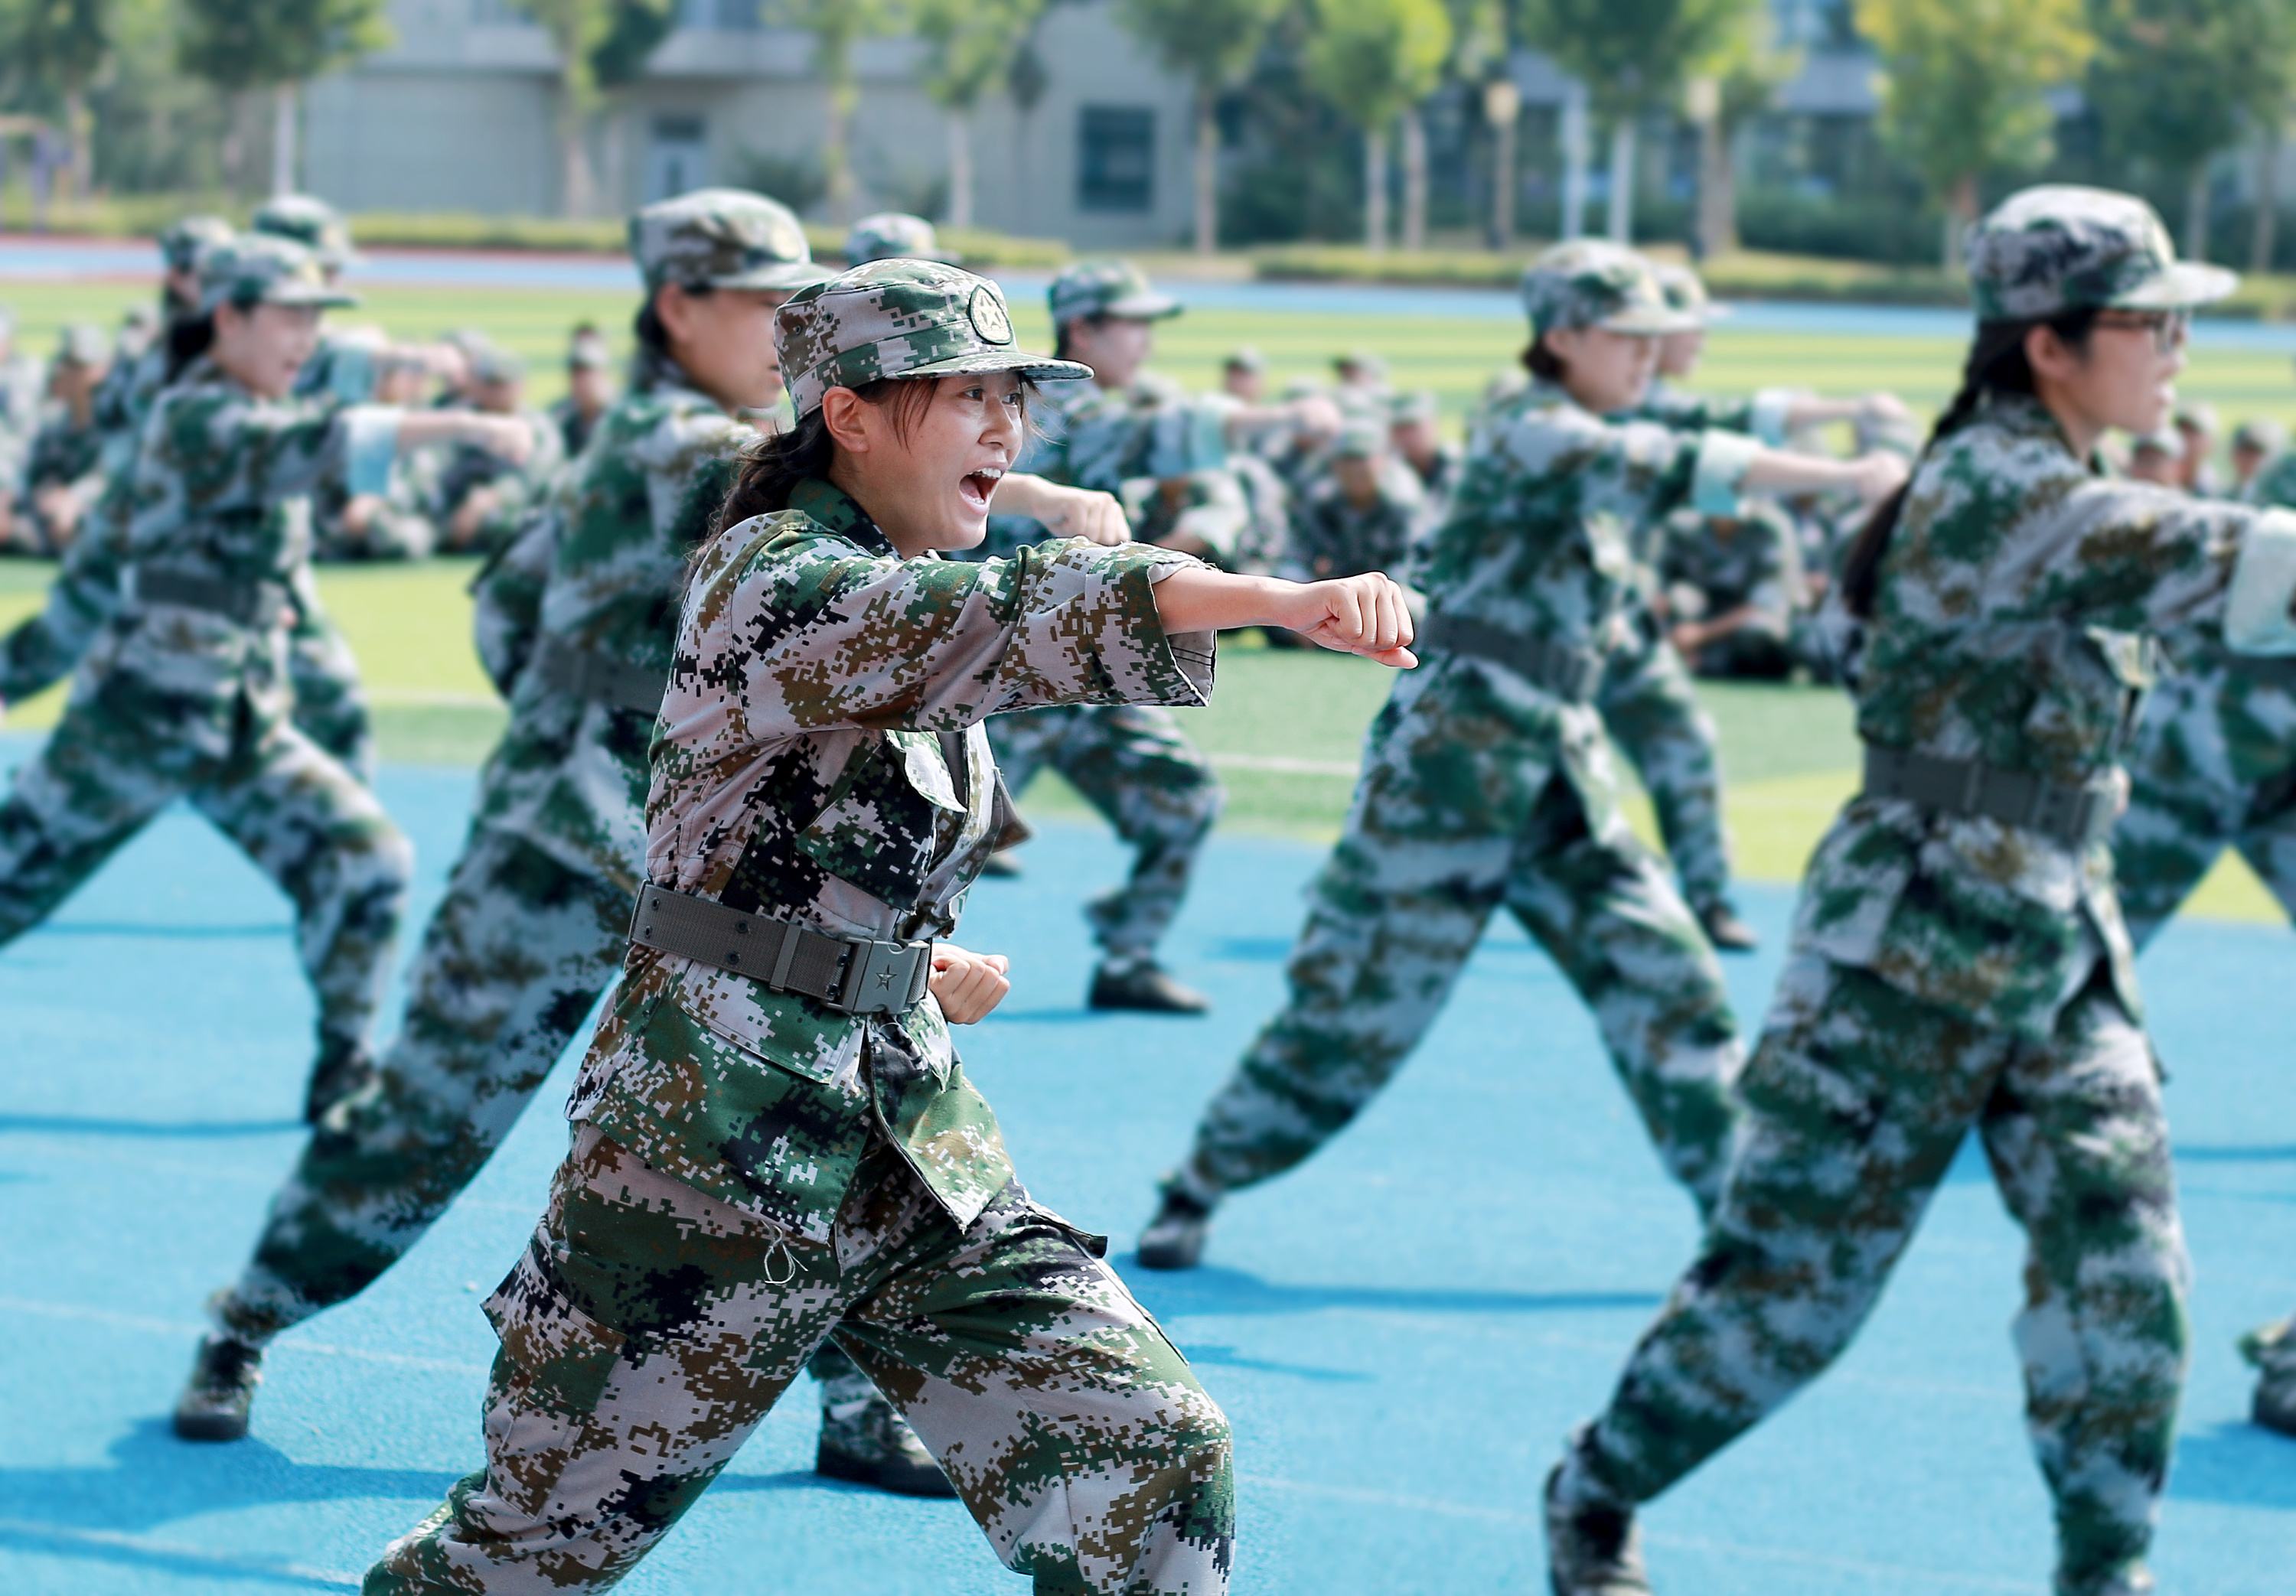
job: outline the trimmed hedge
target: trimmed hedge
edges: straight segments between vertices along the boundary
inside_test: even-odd
[[[451,212],[358,212],[349,217],[355,239],[361,246],[618,253],[626,248],[625,222],[619,218],[586,220]],[[48,225],[57,234],[114,237],[153,236],[180,216],[201,211],[217,213],[243,225],[251,207],[213,196],[131,196],[52,208]],[[1070,248],[1060,241],[1013,236],[975,229],[942,232],[942,241],[972,265],[1022,268],[1056,266],[1070,258]],[[824,258],[841,259],[844,229],[809,222],[805,228],[814,251]],[[28,223],[29,206],[20,202],[0,209],[0,224]]]

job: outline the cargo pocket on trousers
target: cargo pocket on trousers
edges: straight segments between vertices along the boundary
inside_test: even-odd
[[[1862,1084],[1791,1033],[1774,1032],[1764,1036],[1740,1075],[1737,1088],[1742,1103],[1759,1128],[1775,1129],[1800,1141],[1816,1141],[1839,1145],[1862,1145],[1872,1138],[1886,1117],[1886,1101],[1881,1093]]]
[[[539,1232],[482,1308],[501,1342],[490,1379],[484,1423],[490,1487],[512,1510],[538,1521],[565,1517],[567,1505],[558,1502],[560,1481],[586,1447],[594,1444],[593,1419],[628,1338],[597,1322],[575,1305],[553,1265],[554,1244]]]

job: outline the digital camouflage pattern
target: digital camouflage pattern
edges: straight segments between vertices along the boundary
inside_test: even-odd
[[[940,248],[933,224],[922,217],[904,213],[884,212],[865,217],[851,226],[845,243],[845,253],[849,263],[857,266],[885,258],[901,258],[955,263],[956,257]]]
[[[1134,478],[1121,483],[1119,492],[1133,536],[1139,541],[1170,544],[1205,556],[1226,570],[1266,574],[1278,569],[1291,537],[1283,484],[1259,462],[1240,457],[1225,469],[1193,471],[1177,478]],[[1038,531],[1032,521],[1019,525]]]
[[[830,387],[854,388],[879,379],[1009,372],[1033,381],[1074,381],[1090,377],[1090,368],[1019,349],[1004,297],[996,284],[953,266],[925,260],[890,258],[860,266],[831,281],[801,290],[776,312],[776,339],[791,400],[799,418],[813,413]]]
[[[795,1248],[771,1222],[669,1179],[591,1127],[579,1127],[532,1243],[485,1306],[502,1339],[484,1405],[491,1467],[464,1478],[425,1523],[389,1548],[365,1583],[365,1596],[596,1590],[613,1584],[652,1548],[745,1443],[817,1344],[842,1347],[914,1424],[1001,1559],[1046,1595],[1219,1596],[1233,1562],[1233,1466],[1227,1422],[1162,1332],[1095,1254],[1098,1246],[1008,1182],[969,1227],[957,1227],[912,1170],[881,1143],[869,1149],[829,1246]]]
[[[655,357],[600,423],[605,446],[591,454],[564,492],[479,579],[476,603],[480,657],[510,702],[511,722],[483,770],[470,835],[412,966],[406,1021],[379,1065],[380,1088],[347,1104],[316,1132],[273,1205],[248,1268],[213,1308],[219,1328],[252,1346],[365,1288],[413,1245],[484,1166],[620,969],[642,866],[651,712],[578,697],[532,665],[537,645],[572,646],[644,676],[667,681],[688,558],[704,539],[733,480],[735,452],[754,432],[691,387],[676,365]]]
[[[1367,450],[1365,457],[1381,460],[1382,468],[1369,502],[1353,500],[1335,477],[1326,477],[1314,487],[1294,517],[1290,564],[1300,572],[1316,578],[1347,577],[1371,571],[1383,572],[1401,582],[1411,583],[1420,538],[1427,528],[1424,496],[1416,476],[1402,462],[1385,459],[1383,445]],[[1365,447],[1343,438],[1341,448]]]
[[[2177,308],[2221,299],[2237,284],[2234,274],[2212,266],[2178,261],[2170,234],[2150,205],[2130,194],[2077,185],[2038,185],[2023,189],[1987,215],[1969,233],[1965,254],[1976,315],[1980,321],[2042,319],[2075,308]]]
[[[1515,413],[1473,449],[1452,512],[1422,565],[1430,617],[1421,629],[1422,666],[1402,677],[1368,733],[1364,765],[1341,840],[1310,888],[1308,917],[1287,966],[1290,997],[1205,1110],[1174,1185],[1201,1204],[1294,1166],[1342,1129],[1395,1074],[1438,1015],[1491,913],[1504,904],[1543,946],[1593,1011],[1611,1059],[1669,1171],[1705,1207],[1720,1184],[1733,1135],[1729,1088],[1740,1052],[1719,968],[1692,913],[1625,822],[1597,712],[1496,663],[1439,649],[1446,617],[1598,654],[1618,648],[1638,591],[1628,530],[1694,495],[1734,495],[1751,446],[1726,433],[1680,434],[1648,422],[1608,423],[1544,386],[1540,402]]]
[[[1074,261],[1056,274],[1048,289],[1048,310],[1055,330],[1071,320],[1096,316],[1145,320],[1162,319],[1180,315],[1182,307],[1176,300],[1153,290],[1145,275],[1128,261],[1104,259]]]
[[[696,190],[643,208],[633,216],[627,226],[628,244],[649,294],[668,284],[729,289],[794,290],[830,275],[814,263],[801,223],[787,207],[757,193],[726,188]]]
[[[1724,781],[1717,726],[1699,700],[1686,665],[1655,620],[1646,610],[1631,620],[1626,640],[1612,651],[1595,704],[1606,732],[1634,770],[1651,800],[1668,859],[1685,900],[1702,914],[1727,904],[1733,875],[1731,843],[1723,812]]]
[[[1534,335],[1572,328],[1601,328],[1620,332],[1650,334],[1690,331],[1702,324],[1697,315],[1670,307],[1652,264],[1637,251],[1607,241],[1582,240],[1554,245],[1535,258],[1521,279],[1520,294]]]
[[[1786,974],[1742,1086],[1745,1138],[1701,1255],[1631,1358],[1613,1399],[1571,1453],[1565,1496],[1627,1505],[1653,1497],[1821,1372],[1860,1324],[1964,1135],[1979,1131],[2008,1206],[2029,1234],[2028,1300],[2018,1326],[2033,1442],[2057,1507],[2061,1596],[2149,1591],[2143,1562],[2169,1451],[2185,1352],[2184,1262],[2153,1060],[2142,1026],[2106,850],[1981,817],[1939,814],[1898,798],[1852,799],[1818,847],[1803,888]],[[2073,786],[2112,776],[2150,674],[2149,634],[2217,615],[2248,646],[2295,642],[2296,520],[2103,478],[2071,454],[2047,413],[2029,398],[1995,397],[1923,460],[1883,567],[1859,685],[1859,733],[1868,743],[1985,763]]]
[[[529,408],[514,412],[514,418],[524,423],[531,440],[527,460],[515,465],[493,450],[471,442],[452,443],[440,449],[421,482],[422,508],[441,536],[474,494],[485,489],[493,502],[472,538],[463,546],[487,552],[501,545],[545,500],[567,465],[561,430],[544,412]]]
[[[148,421],[134,477],[133,513],[121,550],[127,595],[146,570],[193,578],[247,600],[248,619],[135,596],[121,600],[88,649],[62,724],[18,777],[0,815],[0,942],[35,925],[175,797],[189,795],[285,889],[296,905],[299,954],[318,998],[321,1053],[363,1048],[378,999],[412,866],[410,847],[357,777],[293,724],[292,626],[308,587],[308,526],[301,498],[331,473],[357,480],[396,446],[393,413],[255,397],[202,358],[162,394]]]
[[[1233,1523],[1226,1425],[1177,1355],[1073,1231],[1029,1203],[932,999],[900,1014],[850,1016],[729,971],[636,946],[567,1109],[578,1130],[537,1243],[489,1305],[503,1341],[486,1424],[491,1461],[370,1576],[370,1592],[603,1587],[640,1558],[724,1464],[816,1346],[831,1335],[912,1418],[1005,1560],[1052,1590],[1221,1591]],[[900,559],[860,508],[824,481],[800,484],[789,511],[729,528],[701,556],[682,615],[647,804],[650,880],[842,936],[942,937],[1009,819],[980,721],[1012,708],[1070,701],[1201,701],[1210,680],[1210,640],[1163,635],[1152,585],[1180,556],[1057,542],[982,563]],[[1054,1483],[1063,1513],[1035,1510]],[[633,1467],[656,1483],[628,1490]]]
[[[1772,502],[1747,501],[1726,516],[1678,512],[1666,520],[1657,573],[1672,619],[1715,619],[1745,608],[1756,612],[1753,622],[1699,650],[1688,663],[1699,675],[1778,676],[1792,669],[1790,649],[1805,591],[1798,531],[1789,515]]]
[[[312,252],[330,270],[340,271],[357,263],[348,223],[333,207],[313,195],[285,193],[273,196],[259,205],[250,218],[250,233],[290,240]],[[187,218],[178,228],[214,218]]]
[[[200,257],[201,309],[209,313],[227,305],[244,309],[262,303],[323,308],[356,306],[357,297],[337,289],[329,282],[317,255],[286,238],[260,234],[245,234],[209,246]]]

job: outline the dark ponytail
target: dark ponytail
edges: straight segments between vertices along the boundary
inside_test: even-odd
[[[1972,421],[1985,400],[1995,395],[2034,395],[2036,384],[2024,346],[2029,331],[2046,325],[2065,344],[2077,349],[2084,348],[2098,312],[2086,307],[2039,320],[1991,320],[1980,323],[1965,361],[1960,388],[1939,418],[1915,464],[1939,444]],[[1845,608],[1857,619],[1870,619],[1878,587],[1880,569],[1902,514],[1912,483],[1910,479],[1877,505],[1845,556],[1839,582]]]
[[[166,361],[163,385],[174,383],[185,369],[210,349],[215,339],[214,317],[211,312],[205,312],[168,322],[166,331]]]

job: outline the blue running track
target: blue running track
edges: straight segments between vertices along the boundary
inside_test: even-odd
[[[463,1202],[375,1289],[279,1343],[248,1443],[198,1448],[174,1441],[164,1419],[189,1357],[204,1293],[230,1277],[297,1142],[309,1009],[290,954],[283,902],[197,818],[174,813],[122,854],[49,925],[0,954],[0,1593],[78,1596],[342,1589],[480,1456],[476,1412],[492,1341],[477,1305],[517,1253],[561,1150],[567,1064]],[[1552,969],[1511,926],[1496,929],[1435,1035],[1388,1095],[1322,1159],[1231,1207],[1203,1271],[1178,1278],[1127,1271],[1234,1420],[1242,1482],[1238,1592],[1354,1593],[1543,1591],[1538,1486],[1565,1429],[1594,1407],[1693,1240],[1689,1207],[1660,1176],[1581,1012]],[[1648,1513],[1653,1573],[1668,1596],[2046,1595],[2046,1500],[2026,1451],[2007,1325],[2019,1300],[2020,1246],[1975,1156],[1964,1157],[1872,1325],[1832,1379]],[[2147,961],[2197,1270],[2195,1368],[2160,1551],[2164,1591],[2195,1596],[2284,1596],[2296,1587],[2296,1445],[2250,1428],[2235,1334],[2296,1306],[2296,1086],[2286,996],[2296,985],[2296,939],[2279,929],[2179,925]],[[1089,955],[1075,904],[1120,863],[1103,833],[1056,823],[1028,849],[1026,878],[979,889],[965,940],[1017,956],[1013,996],[965,1045],[1035,1192],[1080,1224],[1113,1233],[1119,1262],[1201,1104],[1275,1000],[1313,849],[1233,835],[1218,839],[1171,961],[1219,1001],[1210,1020],[1110,1019],[1080,1011]],[[802,1387],[625,1591],[666,1592],[992,1592],[1020,1590],[954,1505],[891,1501],[813,1478],[811,1391]],[[468,773],[393,769],[382,791],[422,851],[422,913],[456,849],[471,789]],[[1784,936],[1787,892],[1749,892],[1766,954],[1730,966],[1742,1015],[1758,1019]]]

